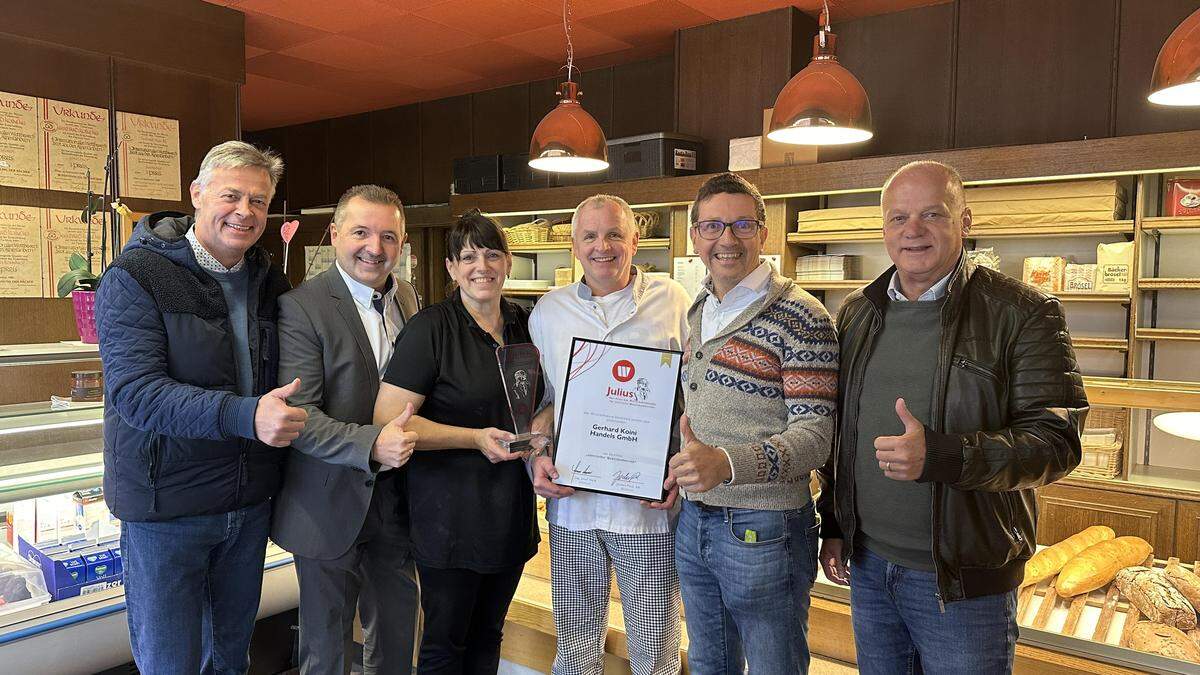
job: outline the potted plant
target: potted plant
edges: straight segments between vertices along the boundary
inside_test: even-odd
[[[90,344],[98,344],[98,338],[95,319],[95,294],[99,279],[92,269],[91,227],[92,217],[103,208],[104,199],[91,193],[89,188],[87,203],[81,214],[82,221],[87,224],[87,244],[86,255],[76,252],[71,255],[68,265],[69,269],[59,279],[57,285],[57,295],[63,298],[71,296],[75,318],[81,341]]]

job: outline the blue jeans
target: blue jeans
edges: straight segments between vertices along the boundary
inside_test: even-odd
[[[688,662],[693,675],[742,674],[748,665],[751,675],[806,673],[808,668],[807,622],[811,589],[816,573],[818,538],[816,517],[811,503],[799,510],[775,511],[708,507],[684,500],[676,534],[676,560],[689,639]]]
[[[161,522],[122,522],[121,544],[124,567],[126,605],[132,651],[139,671],[147,675],[187,673],[222,674],[245,673],[249,667],[249,645],[260,600],[266,541],[269,530],[270,502],[264,503],[223,514],[185,517]]]
[[[863,674],[934,673],[985,675],[1011,673],[1018,630],[1016,619],[1016,591],[944,603],[944,613],[939,606],[934,573],[916,570],[896,565],[863,548],[851,558],[851,611],[859,671]]]

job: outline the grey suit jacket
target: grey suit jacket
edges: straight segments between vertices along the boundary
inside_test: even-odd
[[[299,556],[318,559],[335,559],[347,551],[361,530],[377,478],[369,454],[382,427],[371,423],[380,379],[375,357],[348,287],[336,268],[332,268],[279,298],[279,375],[281,383],[301,378],[300,390],[288,403],[304,408],[309,416],[301,435],[293,442],[287,458],[283,486],[274,503],[271,537],[277,544]],[[413,286],[398,280],[396,299],[406,322],[419,307]]]

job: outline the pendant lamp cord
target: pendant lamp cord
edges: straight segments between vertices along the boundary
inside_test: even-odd
[[[563,25],[566,38],[567,70],[567,80],[572,82],[572,69],[574,69],[573,59],[574,55],[573,48],[572,34],[571,9],[569,0],[564,0],[563,5]]]
[[[830,29],[830,17],[828,1],[827,0],[823,0],[823,11],[820,18],[821,25],[819,32],[819,42],[822,49],[826,48],[826,34]]]

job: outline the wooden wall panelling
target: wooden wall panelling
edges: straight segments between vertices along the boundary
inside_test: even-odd
[[[287,127],[286,133],[285,171],[288,175],[287,188],[288,210],[294,213],[303,208],[327,205],[333,201],[329,194],[329,164],[328,159],[329,119],[315,122]]]
[[[213,4],[188,0],[108,0],[96,3],[79,2],[75,0],[4,0],[2,32],[38,40],[73,46],[78,49],[154,64],[197,75],[238,83],[245,82],[244,31],[244,16],[241,12]],[[179,40],[186,40],[186,49],[179,46]]]
[[[960,0],[955,112],[955,147],[1024,144],[1110,136],[1113,57],[1116,48],[1117,0],[1006,0]]]
[[[394,190],[405,204],[423,203],[422,184],[420,107],[414,104],[369,113],[371,122],[370,136],[373,161],[373,181]]]
[[[373,155],[370,117],[365,113],[331,119],[329,125],[328,158],[328,203],[335,203],[348,187],[373,182]]]
[[[448,201],[452,179],[454,158],[472,155],[471,95],[465,95],[420,103],[422,185],[423,203],[439,203]]]
[[[188,213],[193,210],[188,190],[191,182],[197,175],[202,159],[212,146],[238,137],[236,89],[234,85],[218,83],[214,80],[129,61],[117,59],[115,63],[115,86],[116,106],[118,110],[179,120],[181,198],[177,201],[150,200],[130,198],[125,200],[134,211],[143,213],[164,210],[173,210]]]
[[[674,57],[672,53],[657,58],[613,67],[612,120],[612,136],[617,138],[649,133],[675,130],[675,104]]]
[[[1168,36],[1180,22],[1200,7],[1200,0],[1157,0],[1153,3],[1133,2],[1126,0],[1120,4],[1120,25],[1115,112],[1115,135],[1126,135],[1192,129],[1200,127],[1200,117],[1194,108],[1177,108],[1152,104],[1147,101],[1153,68],[1159,51]]]
[[[1153,546],[1156,557],[1164,558],[1175,554],[1176,501],[1171,499],[1113,492],[1104,490],[1062,485],[1049,485],[1038,490],[1039,517],[1037,543],[1051,545],[1092,525],[1106,525],[1112,527],[1119,536],[1130,535],[1142,537]]]
[[[287,128],[282,127],[270,129],[243,133],[242,139],[260,148],[273,150],[281,155],[284,161],[284,172],[277,185],[275,193],[268,212],[275,214],[283,214],[283,203],[287,198],[287,187],[289,175],[291,168],[286,146]],[[292,213],[297,213],[299,209],[294,209]],[[293,206],[289,202],[289,207]]]
[[[0,91],[65,101],[107,108],[110,96],[110,59],[100,55],[30,40],[0,33],[0,54],[5,54],[5,67],[0,69]],[[0,204],[23,205],[56,208],[82,208],[84,197],[77,193],[0,186]],[[10,13],[6,4],[3,12],[6,20]],[[0,25],[0,31],[6,30],[8,26]]]
[[[1185,561],[1193,561],[1200,560],[1200,502],[1185,501],[1181,500],[1177,502],[1178,506],[1176,518],[1175,543],[1175,555]]]
[[[472,94],[472,155],[484,155],[528,152],[531,129],[529,125],[529,84],[520,84]]]
[[[955,18],[955,5],[948,3],[862,18],[834,25],[839,61],[857,77],[866,90],[871,104],[875,136],[864,143],[821,148],[820,161],[945,149],[951,147]],[[807,53],[801,65],[806,65],[811,53]]]
[[[677,127],[680,132],[702,137],[705,142],[701,168],[703,172],[723,171],[728,167],[728,139],[761,134],[763,108],[772,106],[780,90],[808,59],[800,57],[800,43],[809,48],[817,25],[812,18],[790,7],[678,31],[676,43],[676,65]]]

